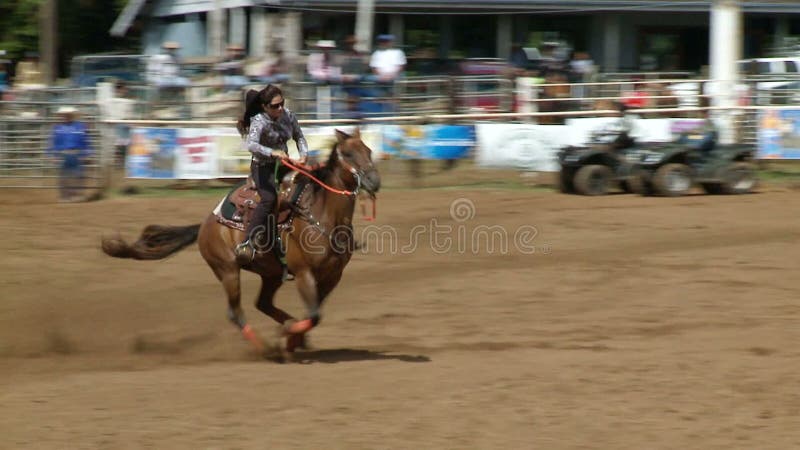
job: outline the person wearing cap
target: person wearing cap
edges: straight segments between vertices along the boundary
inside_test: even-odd
[[[401,49],[393,48],[394,36],[389,34],[380,34],[377,39],[379,48],[375,50],[371,56],[369,65],[378,82],[392,82],[399,78],[405,68],[407,62],[405,54]]]
[[[307,62],[307,71],[310,78],[315,82],[322,83],[339,82],[341,78],[341,68],[335,65],[332,54],[336,47],[335,41],[330,40],[319,40],[315,46],[317,50],[309,55]]]
[[[259,194],[260,200],[252,215],[245,234],[245,239],[235,249],[238,262],[243,265],[251,263],[257,251],[273,250],[281,263],[286,267],[279,235],[276,228],[275,207],[277,203],[278,183],[286,169],[280,164],[281,160],[289,158],[287,143],[291,138],[295,141],[299,155],[298,164],[307,164],[308,145],[294,113],[284,107],[285,99],[281,90],[277,86],[269,85],[260,91],[250,89],[246,95],[244,115],[237,123],[237,129],[245,141],[245,148],[252,153],[251,168],[251,177]]]
[[[48,155],[60,159],[60,201],[74,201],[79,199],[81,185],[83,177],[83,165],[86,158],[91,155],[91,150],[86,125],[77,120],[77,109],[70,106],[63,106],[56,110],[62,121],[54,127],[48,149]]]

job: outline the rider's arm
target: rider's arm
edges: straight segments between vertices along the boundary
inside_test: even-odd
[[[268,126],[266,122],[261,115],[254,117],[251,123],[250,129],[246,138],[246,146],[247,150],[264,158],[279,158],[284,156],[283,152],[260,144],[262,134],[266,132],[269,141],[273,142],[278,138],[278,134],[274,127]]]
[[[292,129],[292,136],[296,143],[298,151],[300,158],[305,158],[308,154],[308,147],[306,139],[305,139],[296,116],[292,115],[292,121],[291,119]]]

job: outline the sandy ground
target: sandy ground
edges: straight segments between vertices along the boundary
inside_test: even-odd
[[[311,333],[312,350],[298,356],[305,362],[282,365],[259,360],[225,317],[224,294],[194,246],[165,261],[145,262],[112,259],[99,252],[99,236],[115,231],[132,238],[148,223],[187,224],[199,222],[216,203],[217,198],[119,198],[86,204],[52,204],[53,191],[33,192],[33,201],[17,199],[18,192],[0,192],[0,448],[339,449],[530,449],[594,448],[613,449],[784,449],[800,447],[800,282],[797,278],[800,194],[767,188],[760,194],[736,197],[691,196],[679,199],[645,198],[628,195],[587,198],[535,190],[390,190],[380,197],[378,225],[385,227],[366,252],[356,254],[341,283],[325,305],[322,325]],[[259,285],[250,273],[244,279],[245,309],[252,323],[265,334],[275,327],[251,305]],[[278,293],[278,304],[297,314],[304,312],[293,284]],[[494,249],[481,237],[482,226],[494,226]]]

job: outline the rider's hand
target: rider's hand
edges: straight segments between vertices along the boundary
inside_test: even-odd
[[[281,151],[274,150],[270,153],[273,158],[279,159],[283,159],[287,156]]]
[[[306,156],[302,156],[304,157],[300,157],[297,161],[298,163],[303,165],[307,165],[308,161],[308,157]]]

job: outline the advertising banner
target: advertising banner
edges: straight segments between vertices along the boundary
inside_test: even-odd
[[[306,139],[309,149],[309,157],[313,160],[324,162],[328,158],[333,147],[337,140],[335,132],[337,129],[345,133],[350,134],[354,133],[355,127],[351,126],[324,126],[320,127],[303,127],[303,133]],[[372,159],[376,162],[380,160],[382,153],[382,126],[375,125],[371,126],[359,127],[359,131],[363,142],[372,150]],[[297,158],[296,145],[292,139],[288,144],[290,157]]]
[[[386,157],[410,159],[455,159],[468,157],[471,150],[476,146],[475,129],[473,125],[383,125],[383,148]]]
[[[515,168],[536,171],[552,172],[560,169],[557,159],[557,153],[559,149],[572,143],[569,126],[563,125],[506,124],[476,124],[477,146],[476,161],[478,165],[486,167],[509,168]]]
[[[178,150],[176,160],[176,178],[183,179],[206,179],[215,178],[218,172],[217,165],[218,161],[214,137],[211,133],[211,130],[200,128],[185,128],[179,130],[178,137]]]
[[[178,128],[132,128],[131,133],[131,140],[126,159],[126,176],[130,178],[160,178],[167,179],[176,177],[175,168],[175,162],[178,145]]]
[[[245,177],[249,175],[250,171],[251,153],[245,149],[242,138],[236,130],[227,128],[212,129],[212,133],[218,161],[218,172],[216,176],[220,178],[226,178]]]
[[[800,159],[800,110],[765,110],[760,112],[758,134],[758,159]]]

